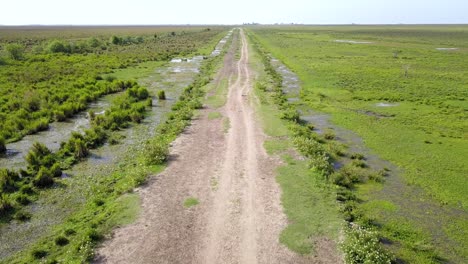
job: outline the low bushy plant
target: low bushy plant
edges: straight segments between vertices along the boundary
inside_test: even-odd
[[[165,90],[164,92],[164,90],[160,90],[157,92],[157,96],[159,100],[166,100]]]
[[[169,154],[169,144],[165,138],[161,136],[150,141],[146,146],[144,150],[145,156],[144,155],[145,163],[148,165],[156,165],[161,164],[165,161],[166,161]]]
[[[345,255],[345,259],[346,263],[355,264],[388,264],[392,263],[394,258],[388,253],[383,249],[379,242],[379,238],[377,232],[357,226],[358,225],[354,225],[345,229],[346,239],[342,246]]]

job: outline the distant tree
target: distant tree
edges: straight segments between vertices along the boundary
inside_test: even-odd
[[[24,48],[25,47],[19,44],[8,44],[5,48],[10,58],[14,60],[19,60],[23,58]]]
[[[48,48],[49,52],[54,53],[58,53],[62,52],[63,53],[69,53],[70,51],[70,47],[69,47],[61,41],[57,40],[55,40],[50,43],[49,42]]]
[[[88,40],[88,45],[93,48],[95,48],[99,46],[100,44],[99,40],[97,38],[93,37]]]
[[[176,35],[176,31],[175,33],[174,31],[170,33],[172,35],[170,36],[175,36]]]
[[[119,37],[114,35],[114,36],[111,37],[111,43],[115,45],[119,45],[122,44],[122,40],[123,42],[122,38]]]

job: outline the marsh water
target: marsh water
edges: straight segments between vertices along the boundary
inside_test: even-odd
[[[119,165],[129,160],[139,150],[142,143],[154,135],[156,126],[165,120],[167,114],[182,92],[195,78],[204,59],[203,55],[190,58],[175,58],[164,66],[155,68],[150,75],[138,80],[141,85],[145,86],[153,97],[153,105],[143,121],[139,124],[118,132],[118,144],[106,144],[98,149],[92,150],[90,156],[84,161],[79,163],[65,173],[65,179],[55,187],[44,191],[39,200],[30,205],[25,207],[25,211],[29,212],[33,215],[29,221],[23,222],[14,220],[9,223],[0,226],[0,259],[7,257],[35,242],[49,231],[55,225],[60,223],[85,202],[89,192],[93,192],[93,183],[100,177],[105,177],[115,171],[119,170]],[[52,123],[50,129],[35,135],[26,137],[22,140],[8,146],[10,153],[5,157],[1,159],[1,167],[24,167],[24,154],[35,141],[41,142],[53,150],[59,149],[60,140],[66,140],[70,135],[72,131],[81,131],[90,125],[85,111],[64,123]],[[101,112],[108,108],[113,96],[105,96],[89,108],[96,112]],[[211,56],[219,55],[225,44],[231,35],[231,31],[217,45],[215,49],[220,52],[213,52]],[[166,100],[158,100],[154,95],[160,90],[165,90]]]
[[[417,228],[422,227],[424,231],[430,233],[434,242],[446,252],[456,258],[453,254],[453,246],[457,245],[456,241],[450,240],[441,225],[447,226],[455,219],[466,219],[466,213],[461,209],[443,205],[436,202],[423,190],[420,187],[408,184],[403,177],[404,170],[392,163],[381,158],[365,145],[365,141],[358,135],[352,131],[346,129],[336,125],[331,121],[332,117],[328,114],[317,112],[300,102],[300,81],[297,75],[290,70],[277,59],[272,59],[271,63],[283,78],[283,89],[289,101],[296,105],[302,120],[312,124],[317,133],[321,134],[328,130],[332,130],[335,134],[337,140],[345,144],[348,148],[349,153],[360,153],[364,155],[366,162],[371,169],[378,170],[384,169],[388,170],[388,174],[381,188],[377,188],[369,193],[371,198],[370,201],[389,201],[395,205],[396,209],[390,212],[386,212],[381,215],[385,221],[402,219],[404,220],[409,219]],[[334,168],[338,168],[350,161],[350,158],[343,158],[336,163]],[[376,104],[380,107],[396,107],[399,105],[383,102]]]

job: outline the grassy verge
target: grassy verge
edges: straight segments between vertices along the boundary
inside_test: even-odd
[[[250,46],[251,51],[250,65],[259,73],[254,92],[257,99],[257,113],[261,120],[265,133],[270,137],[265,143],[265,147],[268,153],[274,155],[280,155],[285,164],[277,169],[277,180],[281,187],[282,191],[281,201],[290,224],[281,232],[280,241],[291,249],[302,254],[309,254],[314,252],[314,242],[322,237],[328,237],[337,242],[342,223],[335,197],[333,185],[328,184],[320,174],[311,170],[307,160],[302,159],[294,149],[293,134],[290,128],[290,121],[281,118],[284,112],[283,106],[277,104],[278,100],[278,83],[272,75],[265,68],[263,57],[257,46]]]
[[[159,172],[163,169],[168,153],[169,143],[173,141],[190,123],[194,110],[202,106],[200,100],[204,94],[202,88],[209,83],[219,60],[223,57],[222,55],[205,60],[198,75],[192,84],[188,86],[173,107],[165,122],[157,126],[155,136],[144,143],[138,153],[128,153],[128,159],[119,165],[119,169],[107,176],[90,179],[89,186],[93,191],[87,194],[85,204],[63,222],[54,227],[50,233],[41,239],[30,248],[2,261],[2,263],[80,263],[89,262],[93,257],[93,249],[113,227],[129,223],[137,216],[139,203],[138,196],[132,193],[133,189],[145,182],[148,176]]]

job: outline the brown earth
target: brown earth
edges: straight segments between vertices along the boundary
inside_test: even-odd
[[[251,91],[253,74],[249,66],[249,51],[244,33],[240,31],[241,57],[239,61],[234,60],[235,42],[225,58],[223,68],[219,72],[217,78],[230,80],[227,102],[225,106],[217,110],[230,120],[230,128],[225,134],[222,118],[208,119],[208,113],[215,110],[206,107],[188,129],[172,144],[170,161],[165,171],[159,175],[150,178],[148,184],[136,190],[142,197],[142,213],[135,223],[115,230],[110,239],[104,242],[97,252],[96,263],[334,263],[338,261],[331,244],[324,242],[317,246],[315,256],[303,257],[292,252],[279,242],[280,231],[288,224],[280,202],[280,189],[275,180],[275,168],[280,165],[280,161],[267,155],[263,147],[263,143],[266,137],[256,119],[254,109],[248,99]],[[184,201],[191,197],[198,199],[199,204],[189,208],[184,207]]]

